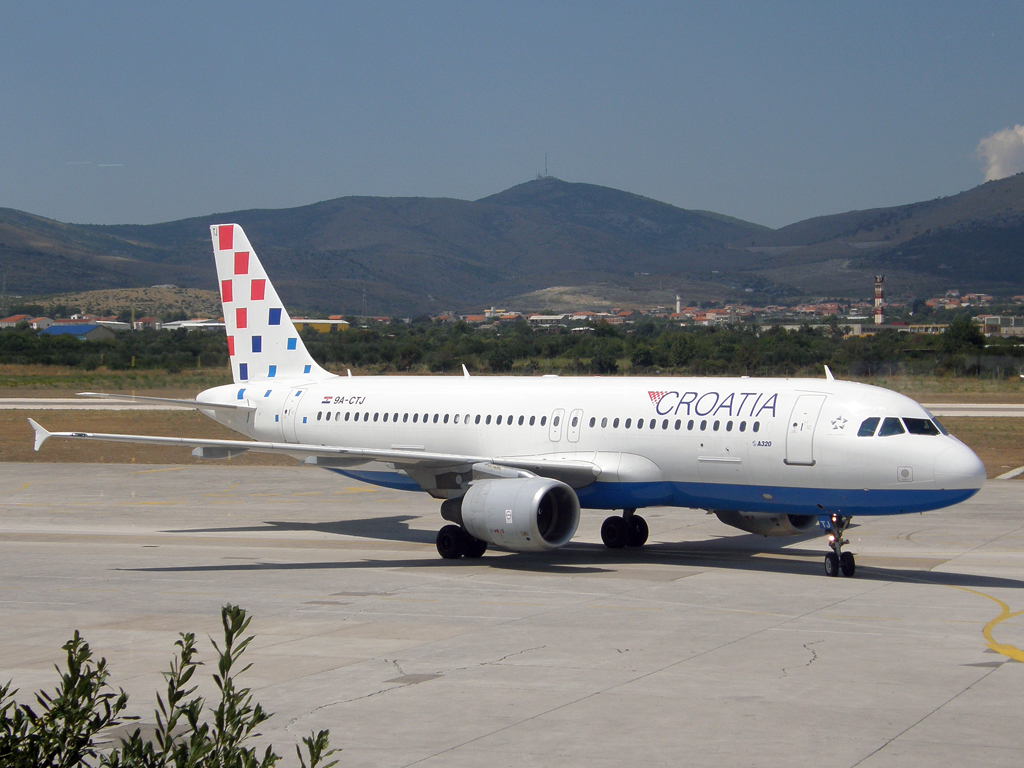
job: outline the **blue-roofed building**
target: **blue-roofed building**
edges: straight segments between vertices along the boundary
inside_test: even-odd
[[[111,330],[101,325],[93,324],[80,324],[76,325],[62,324],[55,324],[41,331],[39,335],[59,336],[60,335],[70,335],[80,340],[84,340],[91,341],[113,339],[116,334]]]

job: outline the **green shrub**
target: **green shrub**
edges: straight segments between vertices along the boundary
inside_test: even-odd
[[[196,658],[195,635],[183,632],[175,644],[178,652],[164,678],[168,682],[165,696],[157,695],[156,728],[152,739],[142,739],[140,728],[104,754],[96,745],[97,736],[131,718],[121,717],[129,698],[122,689],[115,693],[106,682],[109,676],[105,658],[93,665],[91,648],[77,632],[62,648],[67,652],[67,669],[54,693],[36,693],[38,713],[29,705],[16,703],[9,684],[0,687],[0,766],[14,768],[67,768],[98,765],[113,768],[185,768],[271,768],[281,759],[270,745],[260,757],[246,742],[259,734],[256,729],[273,715],[254,702],[250,688],[237,687],[235,678],[251,666],[239,667],[241,658],[254,637],[243,637],[252,619],[240,607],[229,605],[222,607],[223,647],[210,639],[218,656],[217,673],[212,676],[221,695],[210,724],[204,717],[206,702],[189,683],[201,663]],[[324,730],[303,739],[305,754],[297,745],[295,749],[302,768],[332,768],[338,761],[323,762],[337,751],[329,748],[329,731]]]

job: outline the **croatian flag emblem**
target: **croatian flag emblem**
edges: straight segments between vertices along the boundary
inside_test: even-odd
[[[330,404],[334,397],[329,395],[324,397],[321,404]]]
[[[666,391],[649,391],[648,394],[650,398],[653,405],[657,406],[660,401],[668,392]]]

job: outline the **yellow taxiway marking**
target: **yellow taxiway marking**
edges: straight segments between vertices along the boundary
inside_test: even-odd
[[[1024,651],[1012,645],[998,643],[993,639],[992,631],[997,625],[1007,620],[1024,614],[1024,610],[1015,612],[1010,612],[1009,606],[999,599],[979,591],[962,587],[952,587],[957,589],[981,596],[994,602],[1002,608],[1000,614],[990,621],[983,627],[982,632],[989,648],[998,653],[1014,660],[1024,662]]]
[[[10,493],[14,493],[22,491],[28,488],[31,483],[29,482],[25,482],[20,488],[16,489],[13,491]]]
[[[136,471],[130,474],[142,474],[162,472],[178,471],[186,468],[186,466],[176,466],[178,467],[173,467],[157,469]]]

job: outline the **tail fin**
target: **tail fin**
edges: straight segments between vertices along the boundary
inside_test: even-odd
[[[278,295],[250,244],[241,226],[233,223],[211,226],[211,231],[227,335],[228,348],[234,382],[328,375],[309,355]]]

